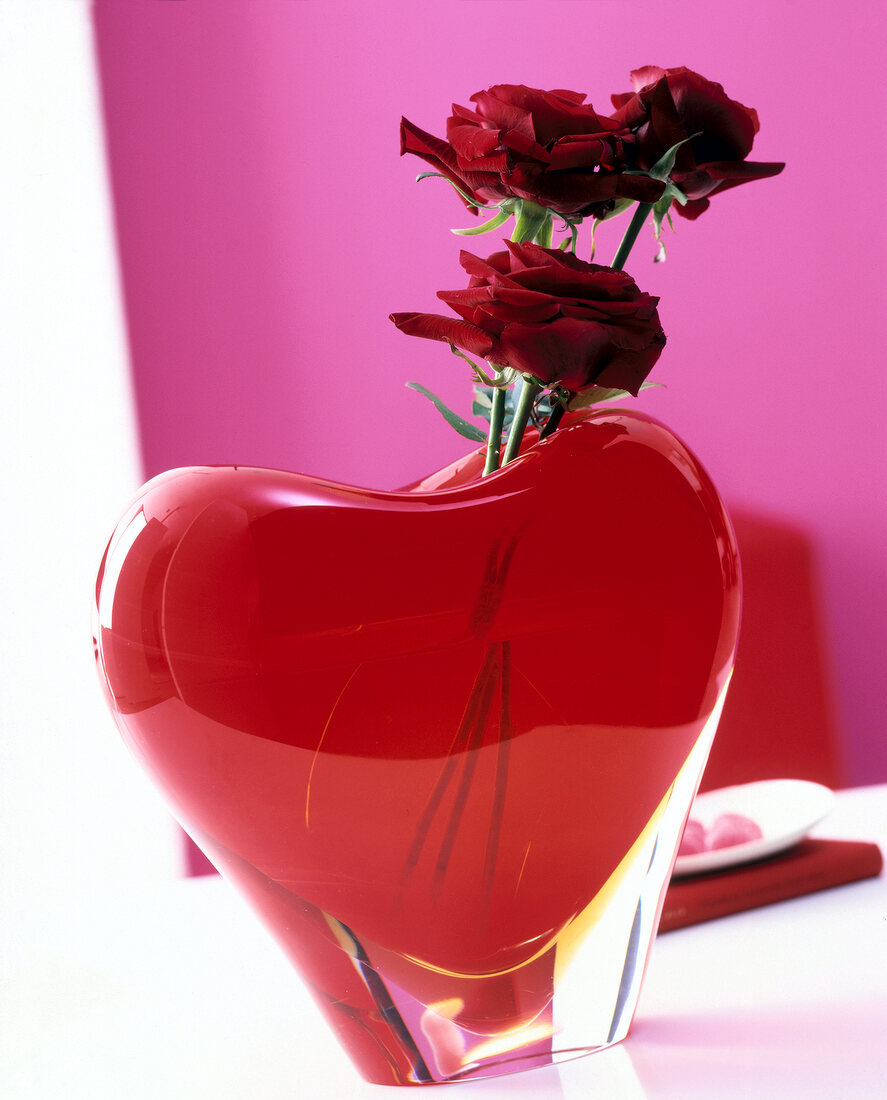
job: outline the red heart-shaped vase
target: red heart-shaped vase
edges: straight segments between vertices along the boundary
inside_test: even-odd
[[[97,588],[97,651],[112,710],[128,744],[163,789],[180,821],[220,869],[240,885],[285,946],[366,1077],[387,1083],[452,1079],[547,1061],[613,1042],[627,1032],[660,900],[732,669],[740,605],[738,561],[728,518],[707,475],[681,441],[650,419],[633,412],[588,415],[528,448],[508,467],[482,478],[478,454],[406,491],[369,491],[278,471],[238,467],[177,469],[149,482],[115,531],[103,561]],[[558,997],[580,1001],[604,1001],[594,1026],[568,1023]]]

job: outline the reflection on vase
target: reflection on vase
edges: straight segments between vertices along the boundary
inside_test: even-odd
[[[729,523],[711,482],[688,450],[665,429],[637,413],[586,416],[481,481],[477,455],[411,490],[389,493],[350,488],[288,473],[241,468],[197,468],[163,475],[147,486],[110,540],[97,592],[98,659],[123,737],[161,785],[180,820],[220,870],[239,885],[287,950],[364,1076],[381,1083],[419,1083],[488,1075],[555,1061],[614,1043],[627,1034],[675,850],[714,732],[732,667],[739,616],[738,563]]]

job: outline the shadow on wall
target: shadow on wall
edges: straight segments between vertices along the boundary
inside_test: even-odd
[[[796,778],[820,782],[832,787],[845,785],[845,775],[831,697],[811,543],[805,534],[783,522],[750,514],[733,514],[743,573],[743,616],[736,666],[718,732],[702,784],[704,790],[761,779]]]

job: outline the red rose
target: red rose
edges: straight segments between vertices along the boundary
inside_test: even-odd
[[[418,313],[391,314],[391,320],[407,334],[449,342],[502,368],[509,367],[538,379],[543,383],[577,391],[594,384],[627,390],[635,395],[666,344],[656,309],[658,299],[640,291],[629,274],[586,262],[559,250],[507,241],[507,252],[498,252],[483,260],[464,251],[459,259],[471,278],[468,290],[437,293],[461,319]]]
[[[436,138],[403,119],[401,125],[401,153],[413,153],[431,165],[467,194],[473,204],[497,204],[509,198],[529,199],[560,214],[585,216],[602,213],[611,208],[616,197],[654,203],[664,190],[664,183],[643,176],[623,174],[634,139],[628,129],[584,103],[585,95],[569,91],[543,91],[519,85],[498,85],[471,96],[475,110],[455,105],[447,126],[447,141]]]
[[[635,92],[611,96],[618,122],[636,132],[637,167],[648,170],[674,145],[687,138],[692,139],[678,149],[671,179],[691,200],[684,206],[676,205],[677,212],[693,220],[707,209],[711,195],[750,181],[776,175],[784,169],[784,163],[756,163],[747,161],[759,124],[756,112],[729,98],[720,84],[709,81],[686,67],[666,69],[648,66],[630,73]]]

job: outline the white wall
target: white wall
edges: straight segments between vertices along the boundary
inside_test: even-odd
[[[96,569],[111,528],[140,480],[103,154],[87,0],[0,0],[0,454],[0,596],[3,620],[0,652],[0,926],[15,914],[45,921],[61,920],[79,891],[170,878],[180,871],[179,837],[159,800],[123,748],[100,694],[91,646],[90,617]]]

